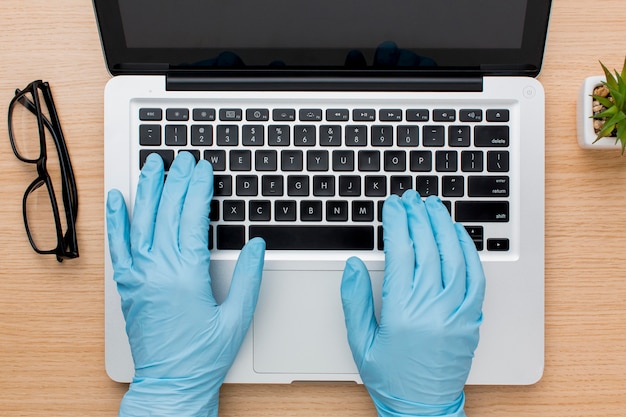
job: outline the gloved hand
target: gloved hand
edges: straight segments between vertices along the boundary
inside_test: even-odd
[[[369,273],[361,260],[353,257],[347,261],[341,285],[341,291],[349,344],[362,379],[371,396],[380,416],[464,416],[464,387],[479,338],[485,283],[482,267],[473,242],[462,225],[453,223],[447,210],[437,197],[428,197],[424,203],[418,194],[412,190],[404,193],[402,197],[392,196],[384,203],[383,217],[385,264],[380,322],[375,317]]]
[[[233,276],[228,297],[221,305],[217,304],[212,293],[209,266],[208,234],[210,203],[213,193],[213,177],[211,165],[206,161],[196,162],[192,154],[180,153],[173,163],[165,183],[163,162],[158,155],[150,155],[143,168],[138,185],[132,224],[129,220],[123,197],[117,190],[110,191],[107,202],[107,221],[110,252],[135,367],[133,381],[121,404],[119,416],[217,416],[220,387],[237,354],[250,323],[257,301],[264,259],[265,241],[253,238],[241,251]]]

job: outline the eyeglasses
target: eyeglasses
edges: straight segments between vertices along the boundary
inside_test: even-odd
[[[9,105],[8,114],[8,123],[9,137],[14,154],[19,160],[36,166],[37,176],[26,189],[22,201],[23,216],[26,232],[31,245],[38,254],[54,254],[60,263],[66,258],[75,258],[79,256],[75,229],[78,204],[76,184],[69,156],[49,84],[37,79],[22,90],[17,89]],[[51,139],[55,146],[59,158],[48,158],[47,149],[47,139]],[[62,200],[58,200],[55,190],[61,190]],[[60,207],[65,213],[61,216]]]

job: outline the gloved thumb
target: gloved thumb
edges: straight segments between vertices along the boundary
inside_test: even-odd
[[[341,286],[341,295],[347,331],[348,340],[356,365],[360,369],[365,354],[367,350],[372,344],[378,325],[375,315],[374,304],[370,276],[364,263],[358,257],[352,257],[347,260],[342,279]]]
[[[235,326],[239,326],[242,330],[246,331],[252,319],[258,298],[260,287],[264,262],[265,246],[265,241],[260,238],[253,238],[241,250],[233,275],[228,295],[226,299],[221,306],[223,315],[231,319],[231,323]]]

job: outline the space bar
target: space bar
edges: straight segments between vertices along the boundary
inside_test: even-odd
[[[261,236],[266,242],[266,249],[271,250],[374,250],[374,226],[309,226],[295,225],[293,226],[250,226],[249,232],[250,238]]]

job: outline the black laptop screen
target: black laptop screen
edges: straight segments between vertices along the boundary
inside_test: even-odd
[[[360,69],[379,68],[474,70],[489,72],[490,68],[497,72],[538,70],[541,63],[550,7],[550,0],[325,0],[308,1],[288,0],[94,0],[107,60],[112,73],[123,73],[125,68],[133,68],[134,72],[149,72],[158,68],[210,68],[215,67]]]

